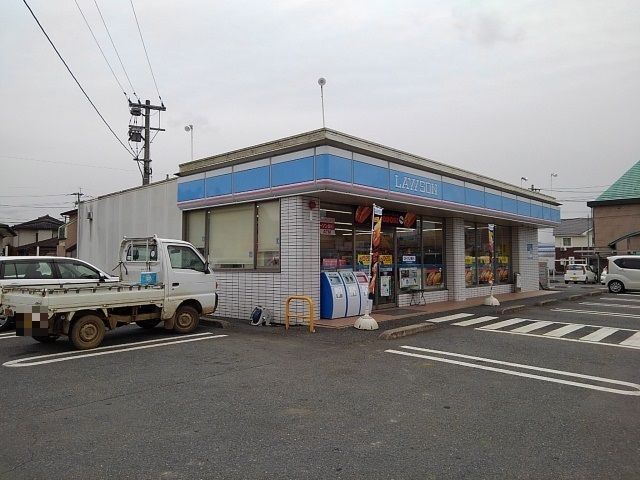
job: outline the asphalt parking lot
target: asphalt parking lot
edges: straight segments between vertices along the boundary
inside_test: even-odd
[[[0,428],[4,442],[0,456],[0,478],[347,478],[637,478],[640,471],[637,438],[640,421],[639,348],[633,339],[640,325],[640,296],[603,295],[529,308],[504,316],[483,308],[432,316],[436,330],[394,341],[377,340],[378,332],[290,330],[236,324],[225,330],[203,326],[193,335],[178,336],[128,326],[108,335],[101,350],[74,352],[65,341],[45,345],[7,333],[0,334],[0,396],[3,412]]]

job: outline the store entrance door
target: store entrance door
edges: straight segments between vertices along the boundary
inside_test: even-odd
[[[376,293],[374,303],[374,309],[381,308],[395,307],[397,302],[396,297],[396,279],[395,234],[393,228],[388,229],[383,228],[381,235],[381,240],[378,252],[379,270],[376,285]]]

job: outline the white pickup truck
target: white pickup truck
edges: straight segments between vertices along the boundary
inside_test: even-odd
[[[88,349],[98,347],[104,338],[105,332],[134,322],[142,328],[152,328],[164,321],[164,328],[179,333],[190,333],[198,327],[200,315],[213,313],[217,307],[216,283],[208,264],[195,247],[184,241],[149,237],[145,238],[124,238],[121,244],[119,265],[121,282],[68,287],[16,287],[8,286],[0,288],[0,307],[7,316],[15,315],[17,335],[30,336],[43,343],[53,342],[62,335],[67,335],[76,349]]]

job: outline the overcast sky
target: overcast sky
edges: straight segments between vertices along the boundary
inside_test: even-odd
[[[640,5],[638,1],[549,0],[545,1],[348,1],[214,1],[134,0],[160,93],[167,108],[161,119],[166,132],[158,134],[151,148],[155,181],[178,171],[178,164],[190,160],[190,138],[183,126],[193,123],[195,159],[322,127],[318,77],[325,77],[326,122],[330,128],[518,185],[522,176],[548,194],[551,172],[557,199],[593,199],[640,159]],[[13,224],[47,214],[54,216],[73,207],[71,194],[79,189],[93,197],[141,184],[135,163],[101,121],[53,51],[22,1],[1,1],[0,58],[0,223]],[[103,116],[126,144],[129,115],[126,99],[95,44],[74,0],[28,0],[39,20]],[[129,0],[97,0],[135,91],[142,100],[159,101],[146,61]],[[131,97],[132,91],[102,25],[94,0],[77,0],[118,78]],[[561,211],[564,218],[587,215],[585,202],[566,202]]]

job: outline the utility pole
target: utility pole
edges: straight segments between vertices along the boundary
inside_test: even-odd
[[[150,178],[152,173],[151,165],[150,150],[151,137],[150,139],[150,131],[165,131],[165,129],[151,127],[150,123],[152,110],[163,111],[167,110],[163,103],[159,106],[151,105],[150,101],[146,100],[144,105],[139,102],[136,103],[129,101],[130,112],[134,119],[134,124],[129,126],[129,141],[138,143],[144,140],[143,174],[142,172],[143,179],[142,184],[147,186],[150,182]],[[144,116],[144,126],[137,124],[137,117]],[[140,163],[140,159],[136,157],[134,160]],[[144,127],[144,135],[142,131]]]
[[[81,197],[85,195],[82,191],[81,187],[79,187],[79,190],[80,191],[69,194],[72,195],[77,196],[77,200],[75,203],[76,207],[79,205]]]

